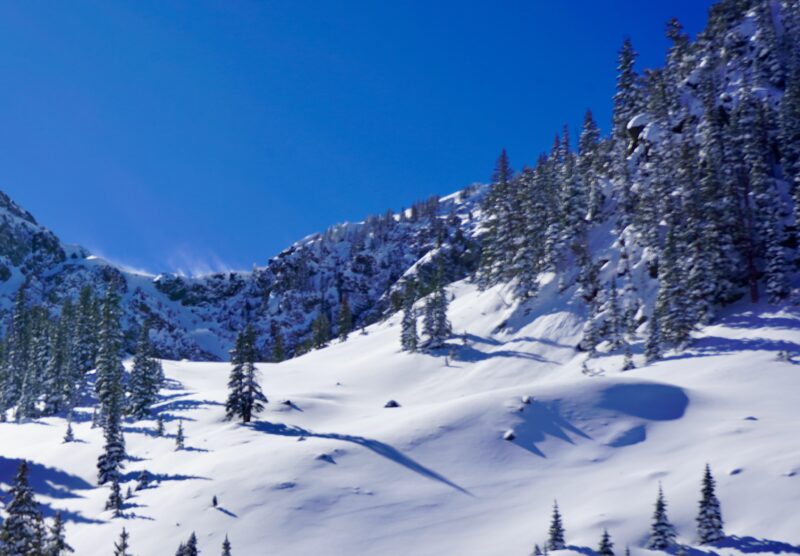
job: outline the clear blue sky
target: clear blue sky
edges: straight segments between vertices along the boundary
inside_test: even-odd
[[[487,181],[499,149],[506,147],[516,168],[536,160],[565,122],[576,131],[586,108],[591,107],[607,131],[615,77],[616,51],[627,34],[641,53],[641,67],[661,65],[667,43],[662,34],[667,17],[678,16],[692,36],[704,27],[709,0],[437,1],[193,1],[136,0],[131,2],[10,0],[0,4],[0,186],[67,242],[82,244],[115,261],[155,271],[244,268],[263,263],[293,241],[335,223],[406,206],[417,199],[450,192],[475,181]]]

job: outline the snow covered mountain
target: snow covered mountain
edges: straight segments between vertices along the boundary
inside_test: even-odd
[[[592,555],[605,528],[621,554],[647,555],[653,505],[661,486],[678,540],[668,551],[694,555],[800,553],[800,444],[797,439],[800,300],[800,3],[796,0],[723,0],[712,9],[707,30],[691,42],[674,20],[667,28],[672,43],[665,68],[637,73],[634,49],[627,41],[621,51],[611,137],[602,138],[589,112],[575,151],[567,129],[536,165],[514,172],[504,151],[491,183],[304,239],[253,271],[197,277],[137,275],[64,244],[4,195],[0,197],[0,303],[7,317],[18,289],[52,311],[87,283],[102,292],[111,282],[123,296],[123,321],[128,349],[145,319],[168,376],[152,418],[122,423],[127,459],[121,487],[132,489],[119,517],[103,508],[110,489],[96,485],[96,463],[110,434],[91,425],[97,404],[89,394],[71,411],[75,442],[63,442],[67,415],[46,416],[17,423],[0,422],[0,483],[10,486],[20,460],[29,460],[33,488],[47,518],[62,511],[69,541],[80,555],[108,554],[125,527],[134,554],[170,554],[194,532],[202,554],[218,554],[227,535],[237,555],[286,554],[526,555],[545,543],[554,500],[559,501],[569,553]],[[291,359],[257,365],[269,404],[250,424],[224,420],[230,363],[219,362],[246,321],[255,325],[262,359],[270,360],[279,337]],[[420,314],[424,326],[442,286],[451,330],[443,346],[401,350],[401,336]],[[715,476],[726,536],[715,543],[698,543],[695,519],[705,464]],[[348,338],[338,337],[348,311],[354,322]],[[185,447],[175,450],[178,425],[186,434]],[[152,479],[147,487],[135,490],[143,471]]]
[[[354,224],[342,224],[298,242],[251,272],[233,272],[191,277],[169,274],[152,276],[136,273],[104,260],[79,247],[64,245],[53,233],[38,223],[33,216],[0,191],[0,322],[7,323],[15,294],[23,285],[28,299],[56,311],[65,296],[76,298],[82,286],[89,285],[101,293],[110,282],[123,296],[124,325],[131,350],[138,330],[145,320],[150,324],[157,353],[164,358],[202,360],[226,359],[235,335],[246,318],[257,327],[262,345],[269,343],[271,327],[278,325],[290,355],[309,339],[312,321],[323,311],[331,317],[337,312],[343,298],[347,298],[356,327],[375,321],[392,309],[390,294],[394,284],[440,242],[447,241],[449,258],[448,271],[452,279],[462,278],[476,267],[478,255],[472,237],[477,223],[470,220],[484,189],[473,186],[452,196],[420,202],[398,214],[389,213]]]

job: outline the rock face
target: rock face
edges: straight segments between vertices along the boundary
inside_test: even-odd
[[[333,337],[338,333],[336,324],[340,303],[346,298],[356,328],[378,320],[398,305],[397,291],[411,277],[423,287],[432,273],[431,258],[436,251],[446,257],[451,279],[461,278],[474,269],[479,255],[473,238],[477,224],[472,217],[484,190],[473,186],[453,196],[421,202],[398,214],[389,213],[357,223],[341,224],[292,245],[262,266],[247,272],[232,272],[193,277],[170,274],[151,276],[130,272],[92,255],[84,248],[64,245],[55,234],[39,224],[33,216],[0,191],[0,321],[5,328],[13,299],[20,286],[32,302],[47,305],[54,313],[66,295],[74,297],[87,284],[102,292],[111,282],[122,295],[126,335],[131,347],[142,322],[149,320],[159,356],[172,359],[211,360],[226,358],[235,336],[246,319],[256,327],[266,360],[271,352],[271,330],[279,329],[288,355],[294,354],[310,341],[312,323],[322,312],[327,316]]]

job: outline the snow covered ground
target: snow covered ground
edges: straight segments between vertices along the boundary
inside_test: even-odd
[[[346,341],[281,364],[261,364],[262,384],[270,402],[257,421],[248,426],[223,421],[228,364],[164,362],[169,384],[158,407],[170,437],[157,439],[153,420],[126,424],[128,487],[145,468],[160,480],[152,488],[135,493],[122,519],[102,511],[109,489],[96,487],[95,463],[102,446],[101,430],[92,429],[88,409],[74,428],[78,443],[62,444],[66,421],[54,418],[26,424],[0,424],[0,480],[7,489],[21,457],[32,461],[31,481],[49,516],[58,508],[66,513],[68,539],[80,556],[108,556],[123,526],[129,530],[134,555],[169,555],[195,530],[202,554],[218,554],[226,533],[237,556],[292,554],[525,555],[545,540],[553,499],[559,499],[569,544],[580,552],[595,548],[603,528],[608,528],[620,554],[628,544],[635,555],[643,552],[659,482],[663,485],[680,541],[691,544],[703,465],[709,462],[716,476],[727,533],[738,537],[713,550],[719,554],[800,552],[800,395],[800,313],[742,306],[723,315],[719,323],[700,332],[694,348],[657,364],[621,373],[621,355],[599,357],[582,370],[585,355],[575,351],[585,316],[547,292],[530,307],[518,307],[501,288],[480,293],[470,284],[456,283],[450,315],[457,336],[442,353],[409,355],[399,352],[399,314]],[[176,453],[174,437],[179,418],[184,422],[187,449]],[[778,360],[781,350],[795,354],[795,362]],[[396,400],[401,407],[383,408],[388,400]],[[512,428],[514,441],[502,438]]]

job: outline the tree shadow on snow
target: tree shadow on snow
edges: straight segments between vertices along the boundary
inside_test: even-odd
[[[766,539],[760,539],[748,536],[743,537],[733,536],[729,536],[714,545],[715,547],[723,549],[728,548],[732,548],[744,553],[773,553],[778,554],[783,553],[800,554],[800,546],[778,541]]]
[[[710,336],[695,339],[687,351],[666,356],[663,360],[676,360],[741,352],[746,351],[767,351],[797,353],[800,349],[800,344],[783,340],[776,340],[761,338],[739,339]]]
[[[208,400],[175,400],[159,405],[156,410],[160,413],[166,411],[180,411],[191,410],[200,408],[204,408],[207,406],[223,406],[224,403]]]
[[[357,436],[334,433],[317,433],[295,426],[291,426],[281,423],[272,423],[264,421],[259,421],[251,425],[253,429],[266,434],[293,437],[309,437],[338,440],[357,444],[406,468],[427,478],[444,484],[464,494],[472,496],[470,492],[430,469],[422,465],[390,445],[373,439]]]
[[[591,437],[573,425],[560,414],[558,400],[547,404],[535,401],[528,406],[524,406],[522,411],[523,421],[514,427],[515,438],[512,442],[542,458],[546,458],[545,453],[536,445],[546,440],[548,436],[557,438],[570,444],[574,444],[574,440],[570,437],[570,433],[589,440]]]
[[[30,461],[28,461],[29,477],[29,483],[36,494],[56,499],[78,498],[82,497],[72,491],[79,490],[87,490],[95,488],[79,476],[73,475],[61,470]],[[0,484],[12,485],[22,459],[17,458],[7,458],[0,455]]]

